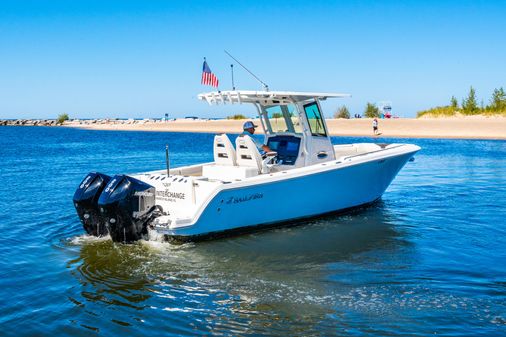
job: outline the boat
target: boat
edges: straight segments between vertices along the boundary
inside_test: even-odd
[[[213,149],[214,161],[169,169],[169,165],[157,171],[109,176],[99,172],[89,172],[77,188],[73,200],[79,217],[87,233],[96,236],[110,235],[113,241],[129,243],[142,239],[153,233],[170,241],[193,241],[241,233],[262,228],[298,224],[301,220],[343,211],[371,204],[380,198],[398,173],[420,148],[414,144],[361,143],[332,145],[320,102],[326,99],[348,97],[350,95],[335,93],[233,90],[202,93],[197,98],[211,104],[248,104],[256,108],[269,152],[262,154],[248,133],[235,137],[235,146],[227,134],[217,134],[214,138]]]

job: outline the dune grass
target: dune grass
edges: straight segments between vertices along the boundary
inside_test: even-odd
[[[457,100],[453,95],[450,101],[450,105],[431,108],[417,113],[417,118],[424,117],[448,117],[464,115],[465,116],[479,115],[490,116],[506,116],[506,93],[502,87],[493,91],[489,106],[484,106],[483,101],[479,107],[477,103],[475,89],[471,86],[468,96],[461,101],[463,102],[459,105]]]

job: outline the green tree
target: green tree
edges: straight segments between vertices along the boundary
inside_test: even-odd
[[[275,112],[277,113],[273,113],[271,118],[278,119],[276,118],[281,118],[283,117],[282,113]]]
[[[501,111],[506,110],[506,95],[504,90],[502,87],[498,89],[494,89],[491,100],[491,104],[490,106],[491,110],[496,111]]]
[[[459,108],[458,103],[458,101],[456,97],[454,96],[452,96],[451,99],[451,106],[453,109],[457,109]]]
[[[469,93],[467,98],[463,100],[462,107],[463,110],[465,114],[475,114],[479,112],[478,104],[477,103],[476,98],[476,94],[475,90],[471,85]]]
[[[334,118],[341,118],[348,119],[350,118],[350,114],[348,108],[344,105],[339,108],[338,108],[334,114]]]
[[[69,120],[69,118],[68,114],[64,113],[62,114],[60,114],[57,119],[57,123],[59,124],[63,124],[63,122]]]
[[[374,104],[368,102],[365,109],[364,114],[365,117],[368,118],[375,118],[379,117],[379,111],[378,107]]]

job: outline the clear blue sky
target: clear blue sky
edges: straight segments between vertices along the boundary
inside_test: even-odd
[[[219,77],[222,90],[230,89],[230,60],[222,50],[228,50],[250,68],[274,90],[343,92],[352,94],[353,98],[326,102],[327,117],[341,104],[347,105],[352,114],[362,112],[367,101],[392,100],[394,113],[410,117],[423,108],[447,104],[452,94],[461,99],[473,84],[480,99],[487,103],[493,88],[506,86],[506,1],[405,1],[401,2],[351,1],[347,2],[329,1],[137,1],[53,0],[41,1],[0,0],[0,118],[50,118],[66,111],[71,117],[161,117],[166,112],[173,116],[197,115],[223,117],[235,112],[245,112],[237,107],[210,107],[196,99],[197,94],[210,89],[200,85],[202,61],[205,55],[212,70]],[[236,86],[241,89],[261,89],[259,85],[236,64]]]

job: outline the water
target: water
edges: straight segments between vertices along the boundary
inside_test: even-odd
[[[138,336],[203,335],[250,336],[370,335],[393,336],[420,335],[483,336],[506,335],[506,141],[426,140],[381,140],[414,143],[424,148],[401,172],[379,202],[368,208],[349,214],[308,221],[303,226],[274,230],[204,243],[175,245],[153,241],[124,245],[85,236],[71,202],[74,190],[87,172],[97,170],[108,174],[135,172],[164,168],[166,142],[170,144],[172,165],[187,165],[212,159],[212,135],[91,131],[57,128],[1,127],[0,132],[0,336]],[[366,138],[334,138],[335,143],[372,141]]]

